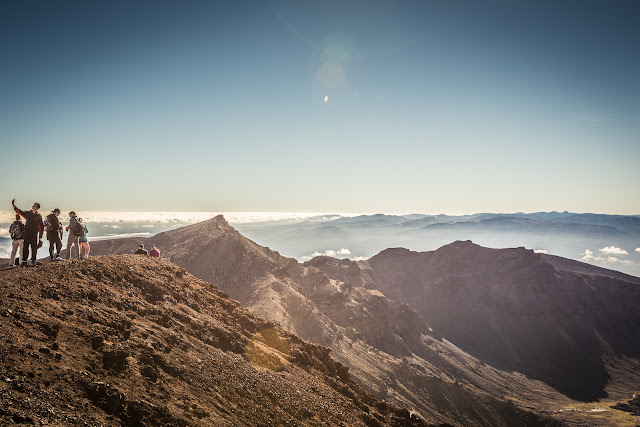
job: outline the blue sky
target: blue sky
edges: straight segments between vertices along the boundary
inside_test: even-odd
[[[51,2],[5,2],[0,13],[0,145],[4,156],[0,193],[8,204],[14,196],[23,207],[37,199],[46,208],[85,210],[391,212],[505,212],[555,210],[640,214],[638,187],[640,180],[640,3],[636,1],[339,1],[305,2],[279,0],[260,2],[167,1]]]

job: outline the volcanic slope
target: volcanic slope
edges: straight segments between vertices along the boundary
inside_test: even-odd
[[[484,248],[469,241],[458,241],[431,252],[414,252],[403,249],[388,249],[360,264],[378,288],[391,297],[408,304],[421,313],[425,320],[453,343],[484,362],[505,370],[514,370],[544,382],[570,397],[582,401],[594,401],[608,396],[617,398],[637,390],[640,379],[640,279],[612,271],[561,258],[539,254],[523,248],[503,249]]]
[[[319,268],[338,261],[330,258],[318,259],[304,265],[246,239],[219,216],[205,222],[159,234],[149,239],[127,239],[92,242],[92,253],[130,253],[141,242],[148,246],[154,244],[161,248],[162,254],[200,278],[214,283],[257,315],[271,319],[302,338],[331,348],[334,357],[349,367],[351,373],[361,386],[376,396],[414,412],[429,422],[444,422],[456,425],[547,425],[555,421],[522,409],[539,408],[538,401],[541,395],[552,401],[563,397],[542,383],[529,381],[526,377],[497,371],[461,351],[438,335],[408,305],[389,300],[378,290],[350,284],[339,278],[332,279]],[[351,273],[360,275],[358,264],[351,263]]]
[[[5,269],[0,272],[0,424],[111,426],[115,425],[159,425],[168,426],[213,425],[424,425],[406,411],[378,401],[355,384],[344,366],[329,357],[329,349],[305,342],[268,321],[254,316],[212,285],[195,278],[167,260],[135,256],[99,256],[88,259],[48,263],[38,267]]]

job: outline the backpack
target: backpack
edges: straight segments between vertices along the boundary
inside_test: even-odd
[[[84,234],[84,227],[77,219],[72,230],[73,234],[79,236],[83,236]]]
[[[45,231],[49,232],[50,231],[60,232],[61,226],[58,217],[53,213],[51,213],[45,217],[44,223]]]
[[[10,227],[9,230],[12,240],[16,240],[24,238],[23,237],[24,230],[22,224],[23,223],[18,222],[14,222]]]

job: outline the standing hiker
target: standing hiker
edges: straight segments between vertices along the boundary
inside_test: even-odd
[[[83,229],[83,234],[79,236],[79,243],[81,248],[85,250],[83,256],[80,256],[80,252],[79,255],[80,258],[85,258],[89,256],[90,248],[87,237],[88,231],[86,224],[85,225],[83,221],[80,217],[80,219],[78,219],[79,223],[82,225]]]
[[[23,250],[23,260],[20,265],[24,267],[27,265],[29,254],[29,248],[31,248],[32,261],[32,265],[36,265],[37,253],[37,249],[42,246],[42,240],[44,229],[42,217],[38,212],[40,208],[40,204],[35,202],[30,210],[24,211],[15,206],[15,199],[13,199],[12,204],[14,211],[25,219],[24,243]]]
[[[78,254],[79,259],[80,255],[79,237],[84,234],[84,229],[81,223],[79,222],[75,211],[70,211],[68,215],[69,215],[70,219],[69,225],[66,227],[66,231],[68,231],[67,250],[66,259],[71,259],[72,249],[74,243]]]
[[[18,253],[19,259],[19,266],[22,262],[23,258],[23,249],[25,225],[22,223],[20,214],[16,214],[16,220],[10,225],[9,230],[10,235],[12,240],[12,250],[10,259],[9,266],[14,266],[16,253]]]
[[[59,260],[62,247],[63,228],[61,222],[59,221],[60,209],[56,208],[52,212],[46,216],[44,222],[44,226],[46,233],[47,240],[49,241],[49,250],[50,260],[53,261]],[[55,247],[55,257],[54,254],[54,245]]]

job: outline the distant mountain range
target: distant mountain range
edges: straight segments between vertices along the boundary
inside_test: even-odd
[[[364,215],[353,217],[329,218],[312,218],[305,221],[281,223],[277,222],[237,224],[237,229],[251,239],[278,250],[282,253],[302,261],[331,250],[347,249],[349,253],[341,256],[365,258],[370,257],[389,247],[402,247],[417,251],[433,250],[457,240],[470,240],[487,247],[517,247],[522,246],[575,260],[579,260],[603,267],[621,271],[638,276],[640,270],[640,234],[640,216],[630,216],[591,214],[580,214],[565,212],[526,213],[504,214],[484,213],[459,216],[437,215]]]
[[[593,418],[588,411],[569,411],[565,409],[604,397],[613,404],[627,401],[640,383],[639,325],[640,315],[639,279],[625,274],[523,249],[489,249],[467,242],[452,243],[432,252],[420,253],[402,249],[388,249],[366,261],[340,260],[322,255],[302,264],[247,239],[220,217],[208,221],[159,234],[147,239],[134,238],[92,242],[92,254],[132,253],[139,243],[156,244],[167,257],[196,276],[219,287],[257,315],[271,319],[302,338],[331,348],[333,356],[348,366],[357,383],[376,396],[412,411],[429,422],[462,425],[547,425],[555,420],[596,426],[603,418]],[[372,228],[374,223],[394,221],[394,227],[406,227],[385,216],[366,218],[342,218],[335,221]]]

